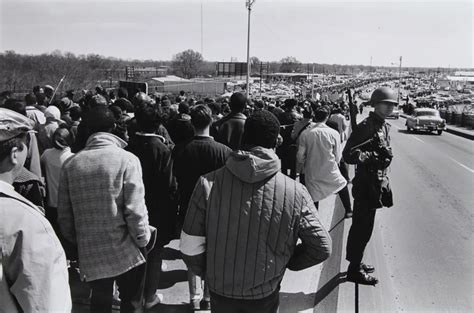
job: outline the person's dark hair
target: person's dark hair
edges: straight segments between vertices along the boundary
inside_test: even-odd
[[[325,106],[320,106],[322,107],[318,107],[314,112],[314,118],[315,122],[321,122],[325,120],[329,115],[330,110]]]
[[[46,106],[47,102],[46,104],[46,95],[43,93],[38,93],[36,94],[37,104],[39,105]]]
[[[313,114],[313,112],[310,105],[306,105],[308,106],[305,106],[302,113],[304,118],[311,118]]]
[[[4,106],[6,108],[19,113],[26,116],[26,104],[23,102],[16,99],[10,98],[5,101]]]
[[[286,99],[284,102],[285,109],[290,110],[288,109],[293,109],[298,103],[296,99],[290,98],[291,99]]]
[[[114,103],[114,105],[120,107],[120,108],[122,111],[123,112],[133,112],[134,110],[133,104],[127,99],[123,98],[118,98]]]
[[[128,100],[128,90],[126,88],[122,87],[118,89],[117,96],[120,98],[127,98]]]
[[[212,123],[212,112],[210,108],[204,105],[197,105],[191,109],[191,122],[193,126],[197,129],[203,129],[208,126]]]
[[[178,108],[178,112],[182,114],[189,114],[190,110],[190,108],[188,104],[189,103],[183,102],[179,104]]]
[[[35,105],[37,101],[36,98],[35,94],[31,93],[28,93],[25,97],[24,99],[27,106],[30,105]]]
[[[35,94],[40,92],[41,86],[37,85],[35,86],[34,86],[32,90]]]
[[[108,107],[110,108],[109,109],[113,112],[114,116],[117,121],[120,119],[121,119],[123,113],[120,107],[116,105],[112,105]]]
[[[89,134],[92,134],[98,132],[110,132],[114,129],[116,120],[112,112],[105,106],[97,106],[90,109],[87,113],[85,118],[86,122],[87,129]]]
[[[146,133],[154,133],[158,128],[161,122],[161,118],[159,110],[158,110],[151,106],[143,106],[138,108],[135,114],[138,126],[140,130]]]
[[[27,133],[23,133],[10,139],[2,142],[0,142],[0,162],[1,162],[10,154],[12,149],[17,147],[19,151],[23,151],[24,146],[23,145],[23,144],[27,145],[27,138],[28,134]]]
[[[151,103],[152,105],[152,99],[146,93],[142,92],[137,92],[134,96],[132,100],[132,103],[135,109],[130,112],[136,111],[138,108],[150,105]]]
[[[61,127],[57,128],[53,135],[52,140],[53,147],[57,149],[62,150],[70,146],[71,144],[71,138],[69,130],[65,127]]]
[[[179,92],[180,96],[184,96],[185,95],[185,91],[182,90]]]
[[[4,91],[0,93],[0,97],[4,98],[8,98],[12,96],[13,94],[14,93],[8,90],[6,91]]]
[[[99,94],[95,94],[97,95],[92,96],[90,103],[91,108],[92,107],[103,106],[107,106],[107,101],[105,97]]]
[[[243,112],[246,107],[247,103],[247,98],[242,93],[236,92],[230,97],[230,108],[233,113],[239,113]]]
[[[112,90],[108,93],[109,99],[115,99],[115,94],[113,90]]]
[[[258,111],[253,114],[249,116],[246,120],[244,127],[244,132],[242,141],[244,145],[251,146],[260,146],[266,148],[273,148],[276,146],[277,140],[280,130],[280,124],[277,118],[271,113],[267,111]]]
[[[216,102],[211,102],[207,104],[209,105],[208,106],[211,110],[213,114],[217,115],[221,113],[221,104]]]
[[[75,106],[71,108],[70,112],[70,116],[73,121],[79,121],[82,116],[82,111],[81,107],[77,106]]]

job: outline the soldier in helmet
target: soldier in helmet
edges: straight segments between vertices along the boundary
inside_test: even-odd
[[[354,179],[352,180],[353,186],[352,192],[354,200],[352,225],[348,236],[346,258],[350,263],[347,273],[347,280],[360,284],[375,285],[378,281],[374,276],[368,275],[375,270],[373,266],[362,263],[363,254],[373,230],[376,208],[392,206],[392,195],[387,175],[387,170],[392,158],[389,133],[389,124],[385,122],[385,118],[391,114],[397,102],[397,96],[391,88],[382,87],[375,90],[371,96],[370,103],[374,108],[374,112],[370,112],[369,117],[357,125],[350,137],[343,152],[343,158],[348,163],[357,165]]]

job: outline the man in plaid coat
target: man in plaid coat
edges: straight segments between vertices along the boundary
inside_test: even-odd
[[[148,243],[150,236],[147,210],[145,204],[141,165],[139,159],[131,153],[124,150],[126,143],[111,133],[115,120],[111,111],[105,107],[96,107],[90,111],[85,120],[86,126],[90,135],[84,149],[68,160],[62,168],[58,194],[58,222],[62,233],[67,240],[77,244],[80,268],[81,273],[92,288],[91,312],[111,312],[112,303],[113,283],[115,279],[119,287],[122,311],[140,312],[142,308],[143,283],[145,276],[145,257],[140,250]]]

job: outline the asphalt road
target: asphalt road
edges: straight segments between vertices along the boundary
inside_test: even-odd
[[[474,204],[474,142],[445,132],[440,136],[433,134],[414,134],[406,132],[405,119],[390,120],[392,147],[395,155],[389,175],[394,195],[394,206],[377,211],[376,224],[372,239],[366,252],[365,261],[376,266],[376,275],[381,280],[377,287],[359,286],[358,309],[362,312],[469,312],[474,311],[473,300],[473,227],[472,220]],[[346,283],[340,295],[338,311],[355,311],[355,285]]]

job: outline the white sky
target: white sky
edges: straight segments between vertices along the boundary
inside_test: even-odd
[[[376,1],[256,0],[252,10],[251,41],[251,55],[265,61],[279,60],[287,56],[293,56],[303,62],[369,65],[372,55],[374,65],[388,66],[398,62],[399,56],[403,56],[403,66],[458,67],[474,67],[474,7],[473,0],[454,1],[446,0]],[[36,54],[55,50],[68,51],[78,54],[94,53],[123,58],[165,60],[170,60],[174,54],[190,48],[201,52],[201,2],[203,9],[203,55],[206,60],[217,61],[229,61],[234,56],[240,61],[246,61],[247,27],[247,12],[244,0],[201,0],[146,1],[88,0],[0,0],[0,51],[13,50],[19,53]]]

